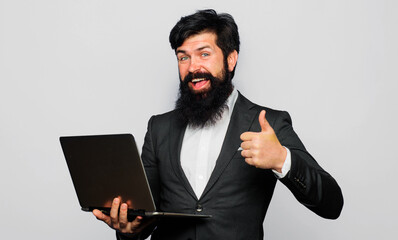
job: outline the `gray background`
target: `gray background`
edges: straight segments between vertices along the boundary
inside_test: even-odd
[[[397,141],[397,75],[398,58],[397,1],[377,0],[305,0],[272,0],[250,1],[235,0],[190,2],[186,1],[155,1],[59,0],[0,0],[0,193],[0,239],[112,239],[115,233],[91,215],[80,210],[58,140],[59,135],[91,134],[132,132],[136,137],[141,148],[149,116],[172,109],[177,95],[178,79],[175,56],[168,43],[168,32],[180,17],[208,7],[232,14],[239,26],[242,44],[234,83],[241,92],[254,102],[274,108],[288,110],[292,116],[295,129],[309,150],[323,167],[337,179],[344,192],[345,204],[341,217],[337,221],[323,220],[300,205],[282,184],[278,184],[264,224],[266,239],[394,239],[398,233],[396,171],[398,166],[396,153]]]

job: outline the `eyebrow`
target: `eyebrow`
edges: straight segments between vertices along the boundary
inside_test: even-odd
[[[176,50],[176,55],[180,53],[185,54],[187,52],[183,50]]]
[[[194,50],[195,51],[202,51],[202,50],[207,48],[212,49],[210,46],[211,45],[207,45],[200,47]],[[186,51],[184,50],[176,50],[176,54],[182,53],[180,54],[186,54]]]

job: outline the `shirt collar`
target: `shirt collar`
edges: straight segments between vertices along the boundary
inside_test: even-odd
[[[227,109],[226,109],[228,113],[228,117],[231,117],[233,109],[238,97],[238,91],[234,88],[227,100],[226,103]]]

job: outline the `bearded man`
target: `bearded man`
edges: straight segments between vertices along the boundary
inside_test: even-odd
[[[152,239],[199,239],[223,239],[234,240],[263,239],[263,222],[278,178],[292,192],[299,202],[315,213],[324,218],[335,219],[339,216],[343,205],[341,189],[331,175],[324,171],[308,152],[292,128],[291,119],[287,112],[274,110],[254,104],[239,93],[231,83],[237,62],[240,42],[237,25],[229,14],[218,14],[213,10],[203,10],[180,19],[170,33],[170,43],[177,57],[180,80],[180,91],[175,110],[161,115],[153,116],[149,121],[142,153],[142,158],[157,208],[161,211],[208,214],[212,218],[202,219],[192,219],[164,218],[153,222],[140,216],[129,222],[127,218],[127,205],[115,197],[109,217],[94,209],[94,215],[116,230],[118,239],[144,239],[152,233]]]

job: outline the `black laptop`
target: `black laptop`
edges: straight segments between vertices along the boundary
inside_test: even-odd
[[[163,212],[157,211],[154,202],[144,169],[136,144],[134,137],[130,134],[116,134],[112,135],[65,136],[59,138],[80,205],[83,211],[90,211],[97,209],[109,213],[113,199],[116,197],[120,197],[122,201],[128,203],[129,208],[128,212],[130,220],[136,215],[147,216],[154,216],[208,218],[211,215]]]

